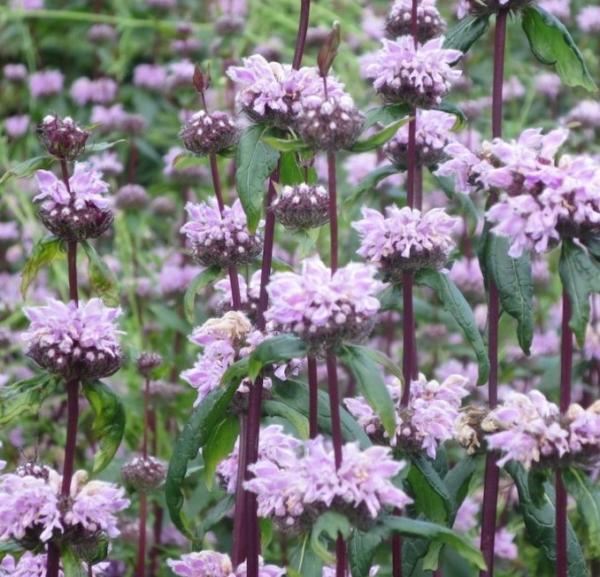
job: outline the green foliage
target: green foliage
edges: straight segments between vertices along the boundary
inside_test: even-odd
[[[92,472],[96,473],[100,472],[110,464],[122,441],[125,429],[126,417],[124,408],[118,395],[106,384],[101,381],[83,382],[83,391],[91,406],[94,413],[93,433],[99,447],[94,457]]]
[[[204,482],[209,489],[212,489],[215,473],[220,462],[230,454],[234,447],[235,443],[240,431],[239,423],[239,419],[234,416],[230,416],[219,423],[210,436],[204,447],[202,452],[204,464],[202,475]]]
[[[184,297],[184,311],[185,317],[192,325],[195,321],[195,298],[198,293],[207,286],[215,281],[221,274],[221,269],[218,267],[209,267],[198,274],[191,282],[187,288]]]
[[[466,54],[473,45],[487,30],[489,26],[489,16],[477,16],[468,15],[457,23],[456,25],[447,32],[444,43],[444,48],[459,50]]]
[[[119,294],[117,280],[114,273],[101,258],[91,244],[86,241],[82,241],[81,244],[89,260],[89,267],[88,269],[90,286],[94,294],[102,299],[107,306],[118,306],[119,302]]]
[[[349,150],[355,153],[365,152],[377,149],[382,146],[394,136],[400,127],[408,122],[410,118],[403,118],[405,119],[398,120],[390,124],[367,139],[355,142]]]
[[[41,373],[29,379],[23,380],[0,387],[0,427],[9,424],[17,419],[36,414],[39,411],[43,401],[53,394],[58,390],[61,379],[47,373]]]
[[[56,236],[49,235],[36,243],[23,268],[22,272],[21,291],[24,298],[28,289],[39,273],[42,268],[65,256],[64,242]]]
[[[345,539],[350,535],[351,529],[351,525],[347,518],[339,513],[332,511],[327,511],[319,516],[313,525],[311,535],[311,547],[315,554],[323,560],[325,564],[330,565],[335,564],[335,555],[331,554],[323,543],[322,538],[323,536],[335,541],[339,534]]]
[[[258,345],[251,353],[249,359],[249,375],[250,380],[255,380],[265,366],[288,361],[295,358],[300,358],[306,356],[307,348],[304,342],[300,339],[290,334],[282,334],[267,339]]]

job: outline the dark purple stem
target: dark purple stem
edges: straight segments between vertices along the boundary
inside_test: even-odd
[[[73,476],[77,441],[77,434],[79,414],[79,381],[75,379],[67,382],[67,432],[61,489],[62,498],[68,498],[70,494],[71,481]],[[68,278],[69,284],[69,299],[78,305],[77,252],[77,241],[68,241],[67,246]],[[47,577],[58,577],[60,554],[58,547],[52,545],[48,547],[47,566]],[[68,166],[65,159],[61,159],[60,164],[63,181],[68,192],[72,195],[70,187]]]
[[[317,364],[315,356],[307,356],[309,392],[309,435],[311,439],[316,437],[318,434],[318,385]]]
[[[246,558],[247,552],[247,541],[246,543],[247,530],[244,524],[246,519],[244,514],[246,502],[245,497],[245,492],[243,488],[243,484],[245,473],[245,468],[240,464],[247,463],[246,455],[247,445],[246,441],[247,425],[247,419],[244,413],[240,413],[239,418],[240,431],[239,444],[238,467],[236,485],[236,502],[234,514],[233,542],[232,557],[233,565],[238,566]]]
[[[216,154],[209,154],[210,158],[210,163],[213,186],[217,203],[221,216],[223,215],[224,207],[223,195]],[[232,300],[232,306],[234,310],[241,310],[241,296],[237,268],[233,265],[227,268],[230,281]],[[204,99],[204,95],[202,93],[202,99]]]
[[[480,577],[493,577],[494,571],[494,556],[498,494],[500,470],[496,464],[497,455],[489,453],[486,458],[482,515],[482,527],[480,547],[486,564],[486,569],[480,572]],[[494,47],[494,61],[492,107],[492,134],[494,138],[502,136],[503,106],[503,86],[506,34],[507,10],[501,10],[498,14],[496,20]],[[490,367],[488,386],[489,407],[493,408],[497,406],[498,368],[498,334],[500,311],[498,290],[493,281],[490,281],[488,312],[488,352]]]
[[[563,291],[562,302],[561,353],[560,408],[561,414],[566,413],[571,402],[571,380],[573,361],[573,335],[569,325],[571,318],[571,304],[567,292]],[[567,494],[561,476],[561,470],[557,468],[555,481],[556,497],[556,577],[568,577],[567,533]]]
[[[337,188],[336,165],[336,160],[335,153],[329,152],[327,156],[328,166],[329,209],[330,237],[330,258],[332,273],[336,271],[338,267],[338,232],[337,209]]]
[[[292,67],[297,70],[300,68],[303,56],[309,22],[310,8],[310,0],[301,0],[301,6],[299,24]]]
[[[146,553],[146,537],[147,527],[146,529],[147,520],[148,504],[146,492],[141,492],[139,499],[139,525],[138,548],[137,555],[136,574],[135,572],[136,577],[145,577],[146,575],[145,567]]]

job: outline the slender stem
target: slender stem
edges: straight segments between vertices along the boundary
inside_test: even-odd
[[[407,407],[410,399],[410,384],[415,375],[414,361],[415,357],[414,319],[413,296],[413,288],[414,280],[412,272],[408,271],[403,273],[402,285],[403,303],[402,317],[403,333],[403,369],[404,385],[402,391],[401,406]]]
[[[245,474],[246,453],[247,445],[246,441],[247,423],[247,419],[245,414],[241,413],[239,415],[240,434],[239,441],[238,466],[236,484],[236,492],[234,518],[232,560],[235,568],[246,558],[247,550],[246,539],[247,531],[244,526],[245,520],[245,492],[243,487],[243,483]]]
[[[327,156],[328,166],[329,209],[330,237],[330,254],[332,274],[338,269],[338,231],[337,208],[337,188],[336,165],[336,160],[335,153],[329,152]]]
[[[145,577],[146,543],[146,536],[147,528],[146,530],[148,506],[147,496],[145,492],[141,492],[139,500],[139,526],[138,545],[136,571],[135,576],[138,577]]]
[[[347,557],[347,552],[346,545],[343,538],[341,534],[338,534],[336,541],[336,577],[346,577]]]
[[[340,414],[339,401],[339,394],[337,368],[336,356],[331,352],[327,354],[326,361],[328,380],[328,388],[332,426],[332,438],[336,468],[340,468],[342,461],[342,438]]]
[[[223,216],[225,205],[224,205],[221,182],[218,166],[216,154],[210,154],[210,161],[211,175],[217,203],[221,216]],[[241,296],[237,270],[237,268],[233,265],[228,268],[232,298],[232,305],[234,310],[241,310]],[[202,92],[201,96],[204,103],[204,94]]]
[[[297,35],[292,67],[296,70],[300,68],[304,51],[308,26],[309,25],[310,5],[310,0],[301,0],[301,7],[298,31]]]
[[[486,569],[480,572],[480,577],[493,577],[494,571],[494,557],[496,526],[497,505],[500,471],[496,464],[497,455],[489,453],[486,458],[482,515],[481,549],[486,565]],[[494,44],[494,59],[492,109],[492,134],[494,138],[502,137],[503,105],[503,87],[506,35],[507,10],[502,10],[497,14],[496,21]],[[498,367],[498,334],[500,313],[498,292],[494,282],[490,281],[488,312],[488,351],[490,366],[488,386],[489,407],[493,408],[497,405]]]
[[[568,294],[563,290],[562,304],[561,351],[560,408],[561,414],[566,413],[571,402],[571,386],[573,359],[573,335],[569,325],[572,313]],[[555,481],[556,497],[556,577],[568,577],[567,533],[567,494],[561,476],[561,470],[557,468]]]
[[[144,395],[143,435],[142,448],[142,454],[145,461],[148,456],[148,446],[149,424],[150,417],[149,414],[149,378],[145,378]]]
[[[79,382],[76,378],[67,383],[67,432],[61,489],[61,494],[64,499],[69,497],[74,468],[77,443],[77,434],[79,414]],[[68,278],[69,286],[69,298],[78,306],[77,251],[77,241],[68,241],[67,246]],[[48,550],[47,565],[47,577],[58,577],[60,552],[57,546],[50,546]],[[65,159],[61,159],[60,164],[63,181],[68,192],[72,195],[70,187],[68,166]]]
[[[318,385],[317,364],[315,356],[308,356],[307,360],[308,366],[309,398],[309,434],[310,438],[315,438],[318,434]]]

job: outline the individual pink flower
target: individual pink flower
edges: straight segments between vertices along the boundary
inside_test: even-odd
[[[164,91],[167,75],[165,68],[161,65],[143,63],[145,64],[139,64],[134,68],[133,75],[133,82],[135,86],[158,92]]]
[[[583,6],[577,16],[577,23],[581,31],[588,34],[600,31],[600,6],[594,5]]]
[[[19,138],[25,135],[28,131],[30,123],[30,119],[29,115],[24,114],[22,115],[18,115],[12,116],[5,118],[4,123],[4,127],[6,132],[8,136],[14,139]]]
[[[33,98],[39,98],[49,96],[60,93],[63,89],[64,77],[60,71],[56,70],[43,70],[30,74],[29,79],[29,88]]]
[[[28,72],[26,66],[20,63],[9,63],[4,65],[3,70],[3,75],[5,79],[14,82],[19,82],[25,80],[27,77]]]

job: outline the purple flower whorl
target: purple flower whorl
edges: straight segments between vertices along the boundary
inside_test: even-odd
[[[265,314],[271,330],[294,333],[304,340],[313,350],[321,352],[336,346],[345,340],[359,340],[366,337],[372,329],[380,305],[375,295],[383,289],[384,284],[374,278],[376,270],[371,266],[352,262],[334,273],[321,262],[320,257],[316,256],[303,261],[301,274],[289,272],[276,273],[272,278],[267,288],[271,305]]]
[[[249,232],[245,213],[239,199],[231,207],[225,206],[222,217],[215,202],[195,204],[189,202],[186,207],[188,220],[181,230],[187,237],[191,245],[195,259],[204,266],[217,266],[224,268],[234,265],[246,264],[250,262],[260,253],[262,245],[260,237]]]
[[[47,149],[48,153],[60,159],[69,160],[73,160],[81,155],[85,148],[90,133],[82,129],[69,117],[62,119],[56,116],[49,115],[45,117],[37,129],[38,134],[43,145]]]
[[[39,213],[42,221],[48,230],[62,239],[69,241],[76,241],[96,238],[106,231],[112,223],[113,215],[111,208],[111,200],[105,196],[109,189],[109,185],[103,180],[101,173],[93,170],[86,164],[76,163],[73,175],[69,179],[69,190],[63,181],[47,170],[37,170],[36,176],[39,192],[33,200],[40,203]]]
[[[446,262],[455,245],[451,235],[460,220],[446,214],[443,209],[434,209],[423,213],[417,209],[406,207],[388,206],[385,215],[376,210],[365,207],[362,210],[363,219],[352,224],[362,238],[358,254],[381,269],[386,279],[401,283],[403,272],[418,270],[424,268],[441,268]]]
[[[460,78],[462,72],[451,67],[462,55],[461,51],[443,48],[444,37],[429,40],[415,48],[413,37],[407,35],[394,40],[382,40],[383,46],[379,51],[363,58],[365,76],[372,80],[375,90],[390,102],[406,103],[412,106],[427,109],[439,105],[453,83]]]
[[[30,321],[30,326],[22,335],[27,344],[26,354],[48,372],[62,376],[67,381],[75,379],[96,379],[108,376],[117,371],[121,364],[122,355],[118,337],[123,332],[118,330],[116,320],[120,314],[120,309],[106,307],[100,299],[95,298],[78,306],[73,302],[66,304],[50,298],[46,306],[24,308],[25,314]]]

